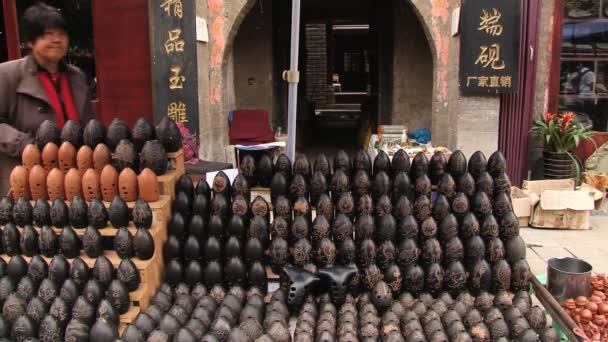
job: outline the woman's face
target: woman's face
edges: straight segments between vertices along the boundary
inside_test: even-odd
[[[40,63],[57,63],[66,55],[69,42],[68,34],[62,29],[54,29],[46,29],[42,35],[38,37],[35,41],[28,44],[31,49],[34,56]]]

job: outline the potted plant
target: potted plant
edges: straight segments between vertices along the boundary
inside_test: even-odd
[[[562,114],[545,113],[545,117],[534,121],[531,132],[543,135],[545,146],[543,153],[544,161],[544,174],[546,179],[559,179],[572,177],[573,163],[575,167],[577,180],[580,174],[580,168],[575,156],[572,151],[578,146],[580,142],[589,138],[592,133],[589,127],[586,127],[577,122],[575,114],[571,112],[567,112]]]

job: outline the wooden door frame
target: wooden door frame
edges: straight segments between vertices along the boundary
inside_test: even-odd
[[[559,102],[560,72],[561,63],[562,35],[563,12],[565,4],[565,0],[556,0],[553,15],[553,21],[550,62],[549,71],[549,82],[548,105],[548,112],[557,113]]]
[[[17,59],[21,57],[19,34],[19,28],[17,15],[16,8],[16,0],[3,0],[2,2],[3,8],[6,37],[8,60],[12,60]]]
[[[499,130],[498,143],[499,148],[505,155],[509,162],[507,170],[514,185],[519,186],[526,177],[528,166],[528,136],[527,132],[533,117],[537,67],[537,54],[533,52],[537,50],[538,45],[539,23],[536,19],[540,12],[540,3],[535,0],[521,0],[520,23],[520,38],[517,93],[502,94],[500,100]]]

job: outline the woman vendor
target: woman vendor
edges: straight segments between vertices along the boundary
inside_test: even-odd
[[[0,64],[0,195],[6,195],[9,191],[9,178],[12,168],[21,162],[21,152],[27,144],[33,143],[38,126],[45,120],[54,120],[61,129],[66,121],[73,120],[84,126],[95,115],[92,109],[89,88],[85,74],[74,66],[66,64],[64,60],[69,44],[65,20],[57,9],[46,4],[38,3],[28,8],[23,15],[21,22],[21,30],[22,40],[31,51],[26,57]]]

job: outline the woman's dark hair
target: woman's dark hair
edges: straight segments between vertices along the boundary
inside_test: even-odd
[[[66,30],[66,23],[61,13],[56,8],[43,3],[36,3],[27,9],[22,16],[21,25],[22,40],[27,43],[35,41],[38,37],[42,36],[47,29],[59,29]]]

